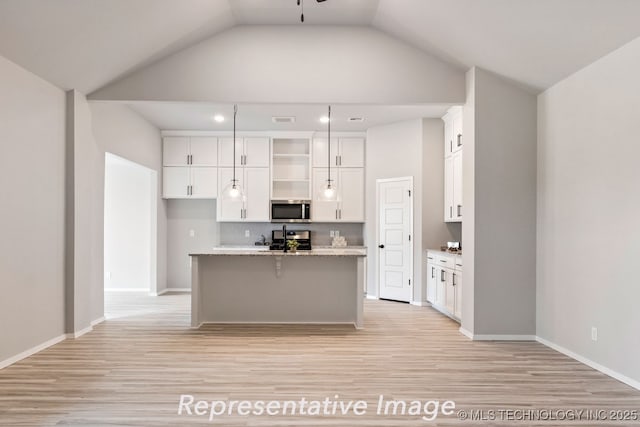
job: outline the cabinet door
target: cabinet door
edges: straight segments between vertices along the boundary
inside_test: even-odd
[[[321,188],[326,183],[328,172],[327,168],[313,168],[313,200],[311,208],[311,213],[312,221],[317,222],[336,222],[338,219],[338,202],[336,201],[327,202],[318,200],[318,194]],[[332,169],[332,179],[335,179],[334,183],[339,186],[339,180],[337,174],[337,170]]]
[[[190,139],[191,166],[217,166],[218,148],[217,137],[191,137]]]
[[[433,264],[427,262],[427,301],[433,304],[436,303],[436,291],[438,279],[437,272],[437,267]]]
[[[257,222],[270,222],[270,217],[269,213],[270,205],[270,192],[269,168],[245,168],[244,173],[245,209],[244,218],[246,221]]]
[[[190,173],[190,167],[163,167],[163,198],[167,199],[178,198],[189,198]]]
[[[225,167],[233,167],[233,138],[220,138],[218,141],[218,166]],[[236,138],[236,167],[241,166],[241,160],[243,155],[244,147],[242,138]]]
[[[453,117],[452,124],[452,136],[451,134],[452,142],[452,152],[456,152],[462,149],[463,142],[462,139],[462,111],[458,111]]]
[[[453,192],[454,170],[454,163],[452,157],[446,157],[444,163],[445,161],[444,170],[444,218],[445,222],[450,222],[453,220],[454,208]]]
[[[444,308],[446,299],[445,296],[446,289],[447,271],[441,267],[437,267],[436,270],[437,281],[436,292],[436,305],[440,306]]]
[[[163,140],[163,166],[184,166],[188,165],[189,147],[189,137],[165,137]]]
[[[244,209],[242,200],[236,200],[232,201],[228,200],[224,200],[221,196],[224,189],[231,181],[233,177],[233,168],[218,168],[218,193],[220,196],[217,201],[217,218],[218,222],[238,222],[242,221],[242,214]],[[236,169],[236,177],[238,180],[240,185],[244,185],[243,178],[243,169],[241,168]]]
[[[454,278],[455,287],[454,285],[455,291],[455,298],[454,311],[453,313],[456,318],[461,319],[462,299],[462,271],[456,271]]]
[[[364,168],[338,168],[338,174],[339,190],[340,194],[339,201],[339,212],[338,219],[343,222],[364,222],[364,202],[365,204],[364,195],[365,191],[364,184]]]
[[[314,138],[313,143],[312,151],[313,155],[312,154],[313,167],[327,168],[328,158],[328,146],[326,138]],[[339,144],[337,139],[331,138],[331,166],[338,166],[338,148]]]
[[[444,269],[445,275],[445,308],[448,313],[453,315],[455,307],[455,288],[453,284],[454,271],[446,269]]]
[[[458,222],[462,221],[463,186],[463,166],[462,161],[463,151],[461,150],[453,154],[452,160],[453,159],[452,185],[453,201],[453,214],[452,219]]]
[[[267,137],[253,137],[249,138],[244,138],[244,165],[248,167],[269,167],[270,163],[270,139]]]
[[[364,138],[341,138],[339,141],[339,158],[338,162],[340,167],[357,167],[362,168],[364,167],[365,151],[365,142]]]
[[[193,198],[208,199],[213,199],[217,198],[218,184],[217,168],[213,167],[191,167],[191,182],[192,190],[191,194]]]
[[[443,117],[444,125],[444,157],[447,157],[451,155],[453,151],[453,122],[451,114],[448,114]]]

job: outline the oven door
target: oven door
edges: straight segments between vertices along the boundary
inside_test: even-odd
[[[282,223],[296,222],[301,223],[306,223],[310,222],[310,201],[271,201],[271,222]]]

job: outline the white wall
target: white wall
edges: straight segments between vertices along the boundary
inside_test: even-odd
[[[167,239],[166,235],[167,225],[166,201],[161,198],[162,166],[162,156],[160,131],[126,106],[112,103],[91,102],[89,106],[92,114],[92,127],[93,133],[99,147],[101,162],[96,168],[94,179],[96,180],[96,194],[100,201],[99,209],[95,216],[101,220],[95,223],[97,236],[95,244],[102,248],[104,226],[102,220],[104,212],[104,154],[108,152],[150,169],[156,172],[157,202],[156,218],[157,236],[156,246],[157,260],[156,278],[158,291],[166,290],[167,276]],[[96,261],[102,265],[103,260],[102,251]]]
[[[412,176],[414,180],[414,236],[422,236],[422,221],[423,173],[422,169],[423,151],[423,124],[421,119],[417,119],[384,126],[370,128],[367,132],[366,150],[365,211],[366,215],[365,234],[365,243],[368,248],[367,269],[367,293],[378,297],[378,286],[377,282],[379,250],[376,245],[377,224],[376,199],[376,180],[380,179]],[[414,279],[413,296],[415,301],[422,301],[426,296],[422,288],[422,258],[423,244],[422,239],[414,239]]]
[[[476,68],[469,73],[471,106],[465,106],[464,127],[465,141],[463,165],[463,235],[472,237],[471,247],[466,237],[463,253],[464,258],[463,283],[463,327],[475,335],[535,335],[536,243],[536,97],[495,74]],[[472,309],[464,306],[472,303]]]
[[[151,290],[152,264],[155,270],[155,260],[152,260],[152,233],[157,233],[152,228],[151,216],[155,214],[156,207],[152,202],[152,194],[155,198],[155,187],[152,187],[152,171],[146,168],[111,154],[107,152],[105,164],[104,255],[105,288],[114,289],[134,289]]]
[[[209,101],[251,103],[370,103],[379,104],[448,103],[464,102],[464,72],[378,30],[366,27],[292,25],[288,26],[239,26],[153,64],[119,80],[91,94],[91,99],[122,100]]]
[[[640,124],[640,38],[632,42],[564,80],[540,95],[538,99],[538,161],[537,332],[538,336],[635,380],[640,382],[640,311],[637,306],[640,299],[640,190],[639,145]],[[591,341],[591,327],[598,327],[598,342]]]
[[[61,335],[65,332],[64,315],[64,288],[65,164],[65,93],[0,56],[0,141],[2,148],[0,159],[0,232],[0,367],[4,360]]]

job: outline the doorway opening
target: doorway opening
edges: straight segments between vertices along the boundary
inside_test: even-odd
[[[413,177],[399,177],[401,178],[381,179],[376,180],[378,269],[378,298],[403,302],[413,302],[413,247],[414,243],[413,232]]]
[[[157,294],[157,175],[156,171],[110,153],[106,153],[105,160],[104,225],[104,264],[105,302],[110,301],[112,295],[130,295],[135,298],[134,292],[144,296]],[[105,305],[105,318],[119,317],[124,313],[118,313],[113,304]]]

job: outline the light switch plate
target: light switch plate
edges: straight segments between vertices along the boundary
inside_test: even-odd
[[[597,341],[598,339],[598,331],[596,327],[592,327],[591,332],[591,338],[593,341]]]
[[[250,230],[245,230],[245,237],[250,237]]]
[[[189,232],[189,236],[191,237],[195,237],[195,230],[193,229],[192,228]]]
[[[330,230],[329,234],[331,238],[332,237],[335,237],[335,233],[334,230]]]

